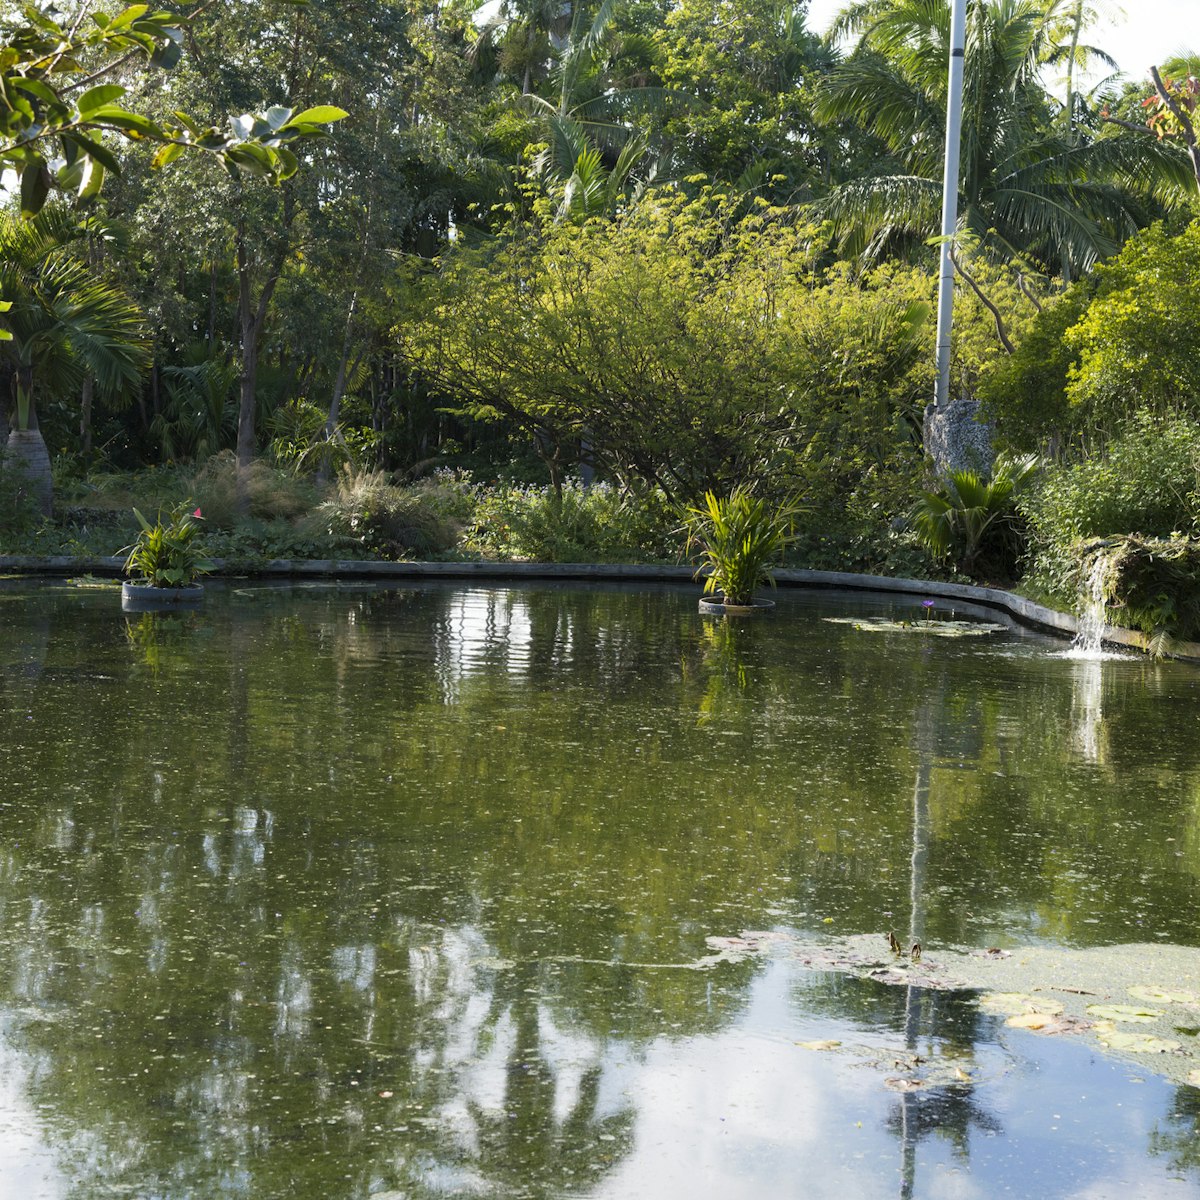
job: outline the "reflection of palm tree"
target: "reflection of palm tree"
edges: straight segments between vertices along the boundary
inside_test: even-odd
[[[960,1153],[966,1154],[968,1131],[973,1124],[994,1132],[998,1127],[994,1119],[975,1103],[967,1078],[960,1085],[902,1093],[889,1119],[889,1128],[897,1135],[901,1146],[901,1199],[908,1200],[914,1195],[917,1144],[934,1130],[949,1136]],[[945,726],[945,675],[941,675],[916,715],[914,735],[917,769],[912,801],[912,839],[910,859],[910,905],[908,946],[923,942],[925,932],[926,878],[930,845],[930,801],[938,734]],[[904,989],[903,1027],[905,1047],[910,1055],[917,1055],[924,1034],[929,1043],[957,1043],[969,1053],[973,1051],[978,1013],[971,998],[950,993],[941,994],[909,984]],[[923,1057],[933,1057],[928,1049]]]
[[[600,1110],[601,1064],[593,1063],[582,1073],[577,1096],[564,1116],[559,1116],[559,1085],[554,1066],[542,1047],[542,1014],[538,996],[538,963],[528,961],[503,974],[492,999],[492,1009],[483,1029],[490,1034],[505,1015],[512,1021],[515,1032],[505,1068],[504,1094],[499,1111],[485,1111],[477,1101],[467,1101],[477,1136],[478,1167],[489,1181],[502,1186],[502,1193],[538,1196],[559,1193],[563,1179],[580,1189],[595,1185],[631,1147],[636,1111],[628,1105],[605,1116]]]

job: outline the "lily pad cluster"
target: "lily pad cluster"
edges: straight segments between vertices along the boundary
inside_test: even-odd
[[[899,620],[880,617],[829,617],[823,619],[830,623],[850,625],[858,631],[890,633],[910,633],[949,638],[977,637],[1005,631],[1007,627],[998,623],[960,621],[936,619]]]
[[[809,940],[780,931],[755,931],[705,939],[711,953],[699,961],[704,967],[769,955],[784,956],[814,971],[841,972],[895,986],[978,992],[977,1003],[982,1012],[1001,1018],[1006,1027],[1046,1036],[1086,1036],[1107,1052],[1131,1055],[1177,1082],[1200,1087],[1200,956],[1187,946],[1137,945],[1084,949],[1028,947],[1009,950],[942,947],[917,959],[891,952],[885,935]],[[797,1044],[811,1051],[841,1049],[840,1042],[820,1040]]]

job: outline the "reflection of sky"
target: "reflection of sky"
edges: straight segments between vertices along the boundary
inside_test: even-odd
[[[885,1122],[902,1101],[883,1081],[902,1072],[886,1059],[904,1052],[900,1036],[798,1011],[788,1001],[793,969],[779,962],[762,973],[752,986],[750,1004],[737,1026],[714,1037],[656,1041],[641,1059],[623,1055],[621,1093],[638,1108],[633,1150],[617,1171],[592,1194],[599,1200],[657,1200],[665,1196],[697,1200],[863,1200],[900,1195],[901,1147]],[[980,1081],[973,1094],[974,1104],[996,1120],[999,1132],[971,1128],[968,1158],[959,1158],[949,1140],[935,1133],[917,1145],[915,1196],[937,1200],[971,1200],[1007,1196],[1044,1200],[1107,1200],[1196,1196],[1196,1182],[1170,1178],[1166,1166],[1145,1156],[1151,1131],[1170,1101],[1168,1085],[1097,1053],[1082,1043],[1003,1029],[1001,1044],[978,1047],[969,1069]],[[830,1051],[807,1050],[795,1042],[839,1038],[844,1047]]]
[[[931,1200],[987,1200],[1002,1196],[1069,1200],[1168,1199],[1196,1195],[1195,1179],[1172,1178],[1169,1163],[1146,1152],[1169,1107],[1172,1089],[1153,1075],[1099,1053],[1082,1041],[1007,1030],[996,1020],[984,1026],[996,1037],[958,1048],[942,1040],[942,1027],[921,1027],[914,1044],[927,1064],[946,1056],[966,1067],[975,1085],[901,1097],[885,1081],[913,1072],[891,999],[861,1006],[863,984],[837,985],[786,960],[766,961],[750,982],[746,1004],[730,1027],[705,1036],[660,1035],[643,1047],[615,1039],[603,1045],[565,1026],[539,1004],[539,1053],[554,1083],[553,1121],[569,1123],[584,1071],[599,1064],[603,1077],[596,1114],[600,1118],[631,1109],[635,1114],[627,1153],[602,1132],[592,1148],[597,1158],[617,1150],[617,1165],[588,1195],[595,1200],[838,1200],[901,1195],[902,1152],[897,1115],[904,1104],[927,1105],[915,1149],[915,1197]],[[516,1031],[510,1016],[501,1016],[480,1054],[487,1002],[467,964],[485,946],[470,928],[450,931],[434,953],[455,976],[441,1014],[451,1031],[442,1056],[417,1068],[451,1072],[456,1086],[433,1118],[460,1155],[428,1159],[422,1199],[465,1188],[468,1194],[497,1195],[472,1163],[479,1151],[477,1119],[503,1115]],[[37,1061],[0,1047],[0,1195],[28,1200],[63,1200],[72,1190],[55,1166],[25,1092]],[[256,1117],[246,1095],[235,1095],[241,1064],[212,1061],[212,1076],[199,1081],[210,1112],[218,1091],[222,1121],[253,1126]],[[362,986],[368,955],[349,945],[334,951],[332,969],[352,987]],[[929,1113],[978,1115],[958,1121],[959,1141]],[[565,1179],[538,1194],[553,1196],[579,1195]],[[842,1045],[821,1051],[797,1044],[836,1038]],[[841,1015],[849,1006],[866,1015],[850,1021]]]
[[[0,1195],[15,1200],[49,1200],[66,1194],[66,1182],[57,1168],[54,1156],[43,1140],[36,1115],[30,1105],[25,1089],[28,1077],[28,1062],[11,1050],[0,1025]]]

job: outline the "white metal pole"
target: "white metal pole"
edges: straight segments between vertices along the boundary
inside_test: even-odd
[[[941,234],[936,356],[937,376],[934,405],[941,408],[949,398],[950,362],[954,275],[950,241],[956,230],[961,131],[966,0],[952,0],[946,131]]]

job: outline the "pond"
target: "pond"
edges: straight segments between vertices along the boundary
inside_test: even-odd
[[[923,619],[917,600],[781,591],[772,615],[737,624],[698,616],[695,587],[210,585],[206,610],[192,616],[123,618],[111,586],[6,580],[0,590],[0,1194],[24,1200],[433,1197],[767,1200],[788,1197],[1194,1197],[1200,1184],[1200,1089],[1185,1081],[1199,1065],[1200,670],[1139,659],[1073,661],[1059,643],[1018,628],[958,639],[861,629],[831,617]],[[1134,1053],[1089,1006],[1138,1000],[1167,1052]],[[1010,1013],[1054,1011],[1067,1015],[1050,1031],[1010,1026]],[[924,947],[920,965],[888,952],[890,932]]]

